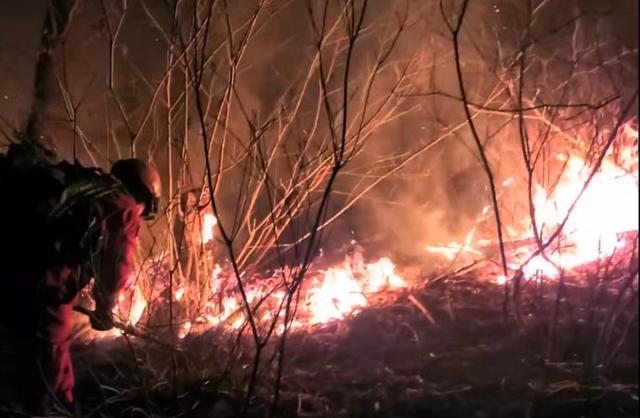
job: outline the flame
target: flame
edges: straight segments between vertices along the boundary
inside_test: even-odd
[[[192,328],[192,323],[188,321],[181,325],[178,333],[178,337],[181,339],[185,337],[191,332]]]
[[[622,160],[617,164],[611,154],[607,156],[571,212],[563,229],[560,239],[562,244],[546,254],[550,262],[540,255],[531,260],[522,270],[529,277],[539,273],[552,278],[557,275],[557,268],[570,269],[611,255],[625,243],[618,237],[622,233],[638,230],[639,198],[637,165],[634,173],[623,169],[625,164],[633,164],[630,159],[637,159],[637,148],[634,156],[632,147],[624,147],[620,153]],[[535,215],[543,239],[560,225],[586,183],[590,169],[584,160],[576,156],[570,156],[566,162],[566,167],[555,189],[550,194],[542,186],[536,185],[534,196]],[[625,138],[630,142],[637,144],[638,132],[626,124],[621,134],[633,136]]]
[[[364,263],[362,254],[355,254],[339,265],[311,275],[305,283],[303,290],[306,302],[303,308],[298,311],[299,320],[292,321],[288,327],[295,328],[324,323],[354,314],[369,304],[368,296],[386,290],[407,287],[406,281],[395,272],[395,266],[389,258],[383,258],[371,263]],[[225,276],[222,269],[216,265],[213,270],[210,281],[213,296],[205,304],[205,312],[193,323],[183,324],[180,333],[186,335],[189,331],[194,332],[196,326],[205,329],[214,326],[220,326],[237,331],[247,323],[245,308],[241,297],[235,286],[235,278]],[[255,282],[243,277],[246,297],[248,302],[256,312],[254,319],[256,323],[266,325],[275,318],[279,310],[281,319],[281,311],[286,294],[283,290],[271,285],[272,280],[277,283],[282,276],[281,272],[275,272],[271,278],[258,277]],[[282,331],[285,325],[279,324],[276,329]]]
[[[113,312],[116,317],[120,317],[125,322],[130,325],[136,325],[140,320],[146,308],[147,303],[139,284],[136,284],[128,295],[121,293],[118,296],[118,302],[114,307]]]
[[[407,283],[395,270],[395,266],[389,258],[383,258],[371,263],[365,263],[361,255],[356,254],[339,265],[311,275],[305,283],[303,290],[306,302],[297,313],[297,318],[287,326],[291,329],[296,329],[306,326],[325,323],[355,314],[372,303],[368,296],[381,292],[407,287]],[[246,309],[235,285],[235,279],[216,265],[210,277],[211,298],[206,301],[203,313],[192,321],[182,322],[178,328],[178,337],[183,338],[192,333],[200,332],[213,327],[221,327],[231,330],[238,330],[247,324]],[[277,271],[271,278],[258,277],[255,282],[243,277],[246,297],[253,310],[255,323],[268,329],[270,321],[277,319],[276,331],[281,332],[286,328],[282,322],[282,308],[286,295],[285,291],[271,286],[271,280],[276,282],[283,276]],[[176,292],[176,296],[186,297],[186,294]]]
[[[366,305],[367,300],[363,294],[363,290],[361,286],[353,277],[350,271],[346,269],[333,268],[326,271],[323,276],[315,288],[309,291],[309,308],[312,313],[310,323],[314,324],[327,322],[333,319],[341,319],[348,313],[350,313]]]
[[[202,243],[207,243],[213,240],[214,236],[214,228],[217,224],[217,219],[213,214],[209,213],[205,213],[203,217],[202,238]]]
[[[404,279],[399,276],[395,273],[395,266],[389,258],[384,257],[373,263],[367,264],[365,267],[369,277],[368,284],[368,292],[377,292],[383,290],[388,287],[391,288],[398,288],[407,287],[407,284]]]
[[[560,269],[570,269],[613,254],[624,243],[620,238],[620,234],[638,230],[638,130],[627,123],[621,130],[619,146],[606,157],[586,188],[582,191],[593,169],[578,155],[558,156],[564,164],[564,169],[554,187],[550,189],[534,183],[532,190],[536,224],[543,242],[550,236],[571,212],[558,239],[546,249],[545,256],[530,257],[536,246],[524,246],[509,254],[510,270],[522,268],[526,278],[541,275],[551,278],[557,277]],[[365,263],[361,247],[354,245],[355,250],[342,263],[308,275],[300,289],[304,303],[296,309],[296,317],[288,326],[292,328],[321,324],[346,318],[377,302],[378,298],[371,297],[381,292],[395,291],[409,286],[389,258],[381,258],[374,262]],[[237,287],[237,277],[215,264],[212,269],[209,280],[210,296],[196,318],[185,318],[179,328],[178,335],[181,339],[189,334],[213,327],[221,327],[231,330],[239,330],[247,324],[246,307]],[[282,308],[286,295],[282,277],[289,274],[286,268],[284,272],[275,272],[272,277],[241,275],[246,299],[254,313],[255,325],[262,327],[277,321],[275,329],[281,332],[285,329],[282,318]],[[462,243],[452,242],[444,246],[428,246],[426,250],[443,256],[452,261],[460,255],[484,256],[487,246],[495,246],[495,241],[476,237],[478,223],[489,221],[493,213],[488,205],[479,214],[476,225],[467,233]],[[147,305],[140,288],[136,285],[133,290],[130,307],[127,312],[127,322],[133,325],[138,323]],[[533,236],[529,218],[503,225],[509,239],[529,240]],[[217,219],[211,213],[202,213],[202,244],[212,242]],[[175,299],[187,303],[193,293],[186,282],[174,292]],[[513,176],[500,183],[503,188],[522,187]],[[502,285],[508,283],[509,275],[500,275],[495,278],[497,284]],[[157,269],[162,269],[163,262],[156,260],[151,263]]]
[[[297,312],[296,318],[287,325],[291,330],[342,319],[355,314],[376,301],[371,301],[371,296],[383,292],[408,287],[407,281],[395,272],[396,267],[389,258],[383,257],[374,262],[365,263],[362,253],[357,253],[350,256],[341,264],[310,275],[303,286],[304,304]],[[200,332],[215,326],[237,331],[247,324],[246,309],[236,287],[235,278],[215,264],[210,277],[211,296],[204,305],[204,311],[195,319],[182,321],[177,328],[178,338],[182,339],[190,334]],[[269,327],[269,322],[277,319],[276,330],[281,333],[285,328],[282,317],[282,306],[287,292],[271,285],[271,281],[279,283],[282,277],[282,273],[276,272],[271,278],[259,277],[252,281],[243,276],[246,297],[254,312],[254,319],[259,326]],[[140,287],[137,283],[133,288],[131,294],[120,293],[118,303],[114,311],[120,317],[126,317],[127,325],[137,325],[149,303],[144,298]],[[121,330],[115,329],[109,332],[92,335],[92,338],[118,337],[123,334]],[[185,300],[189,296],[184,285],[176,289],[174,296],[176,300]],[[255,309],[260,301],[260,308]]]
[[[332,320],[341,319],[350,314],[355,313],[368,305],[367,295],[387,289],[395,289],[406,287],[407,283],[395,273],[395,267],[389,258],[382,258],[376,262],[353,268],[347,264],[343,267],[336,267],[326,270],[322,276],[314,280],[311,288],[307,291],[308,299],[308,305],[311,316],[309,322],[311,324],[325,323]]]
[[[139,286],[136,286],[134,289],[133,298],[130,310],[128,316],[129,324],[136,325],[140,320],[145,309],[146,309],[147,303],[145,299]]]
[[[445,245],[427,245],[426,250],[431,253],[442,255],[450,261],[452,261],[459,255],[463,253],[473,254],[481,256],[483,253],[474,247],[473,242],[475,231],[475,227],[473,227],[466,236],[463,245],[453,241]],[[483,210],[483,216],[487,216],[486,207]],[[481,221],[480,217],[478,221]]]
[[[545,250],[545,254],[530,258],[537,246],[519,248],[514,254],[510,254],[510,269],[517,270],[521,267],[526,278],[541,275],[550,278],[558,277],[560,269],[568,270],[612,255],[626,243],[620,238],[621,234],[638,230],[639,199],[638,186],[638,129],[629,122],[621,127],[613,147],[605,157],[588,185],[586,183],[593,169],[584,159],[577,155],[566,156],[562,154],[556,156],[565,166],[554,188],[550,191],[540,184],[533,184],[533,201],[536,224],[542,241],[546,241],[569,215],[565,224],[557,239]],[[473,240],[476,227],[472,227],[462,243],[452,242],[446,245],[430,245],[426,247],[428,252],[439,254],[452,261],[461,254],[475,256],[484,256],[483,248],[489,244],[484,240]],[[533,238],[530,220],[527,216],[519,225],[503,225],[508,237],[516,240]],[[518,184],[512,176],[502,182],[502,187],[514,187]],[[488,214],[486,206],[477,220],[478,224],[486,219]],[[505,284],[508,277],[501,275],[495,278],[497,284]]]

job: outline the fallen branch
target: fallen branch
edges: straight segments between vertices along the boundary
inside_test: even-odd
[[[155,337],[138,329],[131,325],[125,324],[121,322],[113,320],[114,328],[119,329],[123,334],[132,336],[152,342],[156,344],[165,348],[169,348],[173,350],[178,350],[175,346],[162,341]],[[74,305],[73,310],[86,316],[90,318],[94,316],[94,312],[84,307],[79,305]]]
[[[436,321],[425,306],[412,295],[408,295],[408,298],[416,307],[427,319],[432,325],[435,325]]]

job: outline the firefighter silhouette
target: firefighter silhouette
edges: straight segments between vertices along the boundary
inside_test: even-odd
[[[57,162],[37,144],[22,141],[12,145],[6,155],[0,155],[0,191],[3,197],[0,209],[0,282],[3,287],[0,298],[0,407],[5,411],[20,407],[30,414],[43,414],[57,407],[72,408],[74,379],[70,355],[72,310],[81,289],[92,279],[95,309],[90,318],[92,327],[97,330],[110,330],[113,326],[112,311],[118,294],[133,272],[133,256],[142,220],[153,219],[157,212],[161,188],[160,177],[153,167],[137,159],[120,160],[113,164],[110,173],[65,162]]]

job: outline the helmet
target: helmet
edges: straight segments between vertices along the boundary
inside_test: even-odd
[[[161,192],[161,182],[159,174],[156,169],[141,160],[135,159],[124,159],[114,163],[111,169],[111,175],[118,179],[123,185],[128,193],[140,204],[144,205],[144,210],[142,214],[143,219],[148,220],[153,219],[157,213],[159,200]]]

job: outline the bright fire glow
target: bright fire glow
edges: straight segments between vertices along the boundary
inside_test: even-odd
[[[617,235],[621,233],[638,230],[638,178],[626,172],[609,160],[604,160],[601,168],[583,194],[565,224],[562,238],[564,249],[549,252],[548,256],[554,263],[563,268],[571,268],[611,255],[622,244]],[[584,165],[584,161],[577,157],[571,157],[567,162],[567,167],[558,185],[552,194],[548,195],[542,187],[536,186],[534,197],[537,222],[545,238],[545,232],[550,233],[560,224],[585,183],[590,169]],[[524,274],[530,276],[538,272],[550,276],[556,275],[556,268],[542,257],[538,255],[524,269]]]
[[[336,266],[309,276],[303,287],[306,302],[298,311],[296,318],[289,326],[294,329],[341,319],[354,314],[372,303],[369,298],[377,293],[408,287],[406,281],[396,273],[394,265],[390,259],[383,258],[371,263],[365,263],[361,257],[355,257],[356,262],[352,259]],[[223,277],[221,269],[216,265],[210,281],[212,290],[211,299],[206,302],[204,311],[194,322],[189,321],[181,323],[178,334],[181,338],[191,333],[217,326],[237,330],[247,324],[245,308],[239,294],[233,285],[229,286],[228,277]],[[263,324],[268,328],[268,323],[274,319],[286,295],[284,291],[270,289],[268,278],[263,278],[254,283],[250,282],[245,285],[246,297],[251,306],[255,308],[259,302],[263,304],[256,310],[255,319],[257,324]],[[281,323],[276,327],[281,333],[285,326]],[[180,298],[184,301],[185,295],[181,293]]]
[[[481,251],[473,247],[473,240],[475,232],[475,228],[472,228],[465,238],[463,245],[453,241],[445,245],[428,245],[426,248],[428,252],[442,255],[452,262],[458,255],[463,253],[474,254],[480,256],[484,255]]]
[[[368,304],[367,296],[387,289],[396,289],[408,286],[406,282],[395,273],[395,265],[387,258],[382,258],[376,262],[353,268],[347,264],[343,267],[336,267],[328,269],[322,276],[313,279],[311,288],[307,291],[310,316],[309,324],[325,323],[332,320],[341,319],[350,314],[356,312]]]
[[[341,319],[347,314],[365,305],[366,301],[363,291],[359,283],[353,278],[348,270],[344,269],[331,269],[327,270],[319,282],[316,288],[311,290],[309,294],[310,298],[309,303],[312,314],[311,323],[322,323],[334,319]]]
[[[140,320],[144,312],[147,305],[147,302],[143,294],[139,284],[136,284],[129,294],[120,293],[118,297],[118,302],[114,308],[114,314],[126,323],[130,325],[136,325]]]
[[[145,299],[139,286],[134,287],[133,298],[131,306],[129,312],[128,319],[130,323],[135,325],[139,322],[146,307],[147,303]]]
[[[519,248],[515,254],[509,254],[510,268],[516,270],[522,266],[525,277],[540,275],[550,278],[558,277],[559,269],[571,269],[612,255],[625,244],[619,235],[638,230],[639,202],[638,183],[638,130],[628,122],[620,130],[617,139],[615,156],[612,148],[603,160],[601,165],[571,211],[559,237],[545,250],[546,258],[539,254],[523,266],[537,246]],[[536,224],[543,242],[547,240],[561,224],[584,187],[593,168],[577,155],[566,156],[558,154],[557,158],[566,164],[556,185],[550,190],[537,183],[533,185],[533,201],[535,209]],[[474,241],[475,226],[467,235],[463,244],[455,242],[439,246],[427,246],[427,251],[442,255],[452,261],[459,255],[483,256],[487,242]],[[526,216],[521,225],[503,225],[509,239],[518,240],[533,239],[530,219]],[[510,177],[502,183],[502,187],[513,187],[518,184]],[[495,279],[498,284],[504,284],[509,279],[502,275]],[[484,210],[477,222],[482,222],[487,214]]]
[[[217,220],[215,216],[209,213],[205,213],[203,217],[202,238],[202,243],[207,243],[213,240],[214,236],[214,228],[217,224]]]
[[[522,267],[525,277],[544,276],[551,279],[558,275],[558,268],[569,269],[612,255],[623,243],[620,234],[638,230],[638,131],[630,125],[625,125],[620,134],[622,145],[606,157],[571,212],[561,234],[545,251],[551,263],[539,255],[523,265],[537,247],[531,244],[533,235],[529,218],[504,226],[507,239],[523,240],[529,244],[509,253],[509,266],[512,272]],[[315,273],[308,273],[301,289],[302,303],[296,310],[296,318],[289,326],[295,328],[344,319],[375,303],[375,294],[409,287],[408,283],[396,273],[394,264],[387,257],[366,264],[361,251],[356,251],[342,263]],[[536,223],[543,242],[551,235],[562,222],[584,187],[592,169],[578,154],[564,157],[564,169],[552,189],[535,183],[532,189]],[[179,328],[179,337],[215,326],[238,330],[247,324],[246,308],[237,288],[237,278],[217,265],[210,271],[208,300],[198,301],[198,318],[185,318]],[[255,314],[255,322],[261,326],[277,319],[276,329],[282,331],[282,307],[286,296],[279,271],[271,277],[241,277],[248,302]],[[472,227],[461,244],[454,242],[441,246],[428,246],[427,250],[454,261],[459,254],[484,256],[487,247],[495,247],[497,243],[486,239],[475,239],[478,228]],[[136,284],[130,297],[131,302],[120,301],[122,317],[128,324],[135,325],[140,321],[147,306],[140,287]],[[202,245],[212,241],[217,220],[210,212],[202,215]],[[174,300],[182,304],[192,303],[193,293],[188,285],[176,289],[173,295]],[[491,207],[484,207],[477,220],[477,225],[490,219],[492,215]],[[523,187],[511,176],[500,184],[502,188]],[[508,283],[509,276],[499,275],[495,280],[500,285]]]

